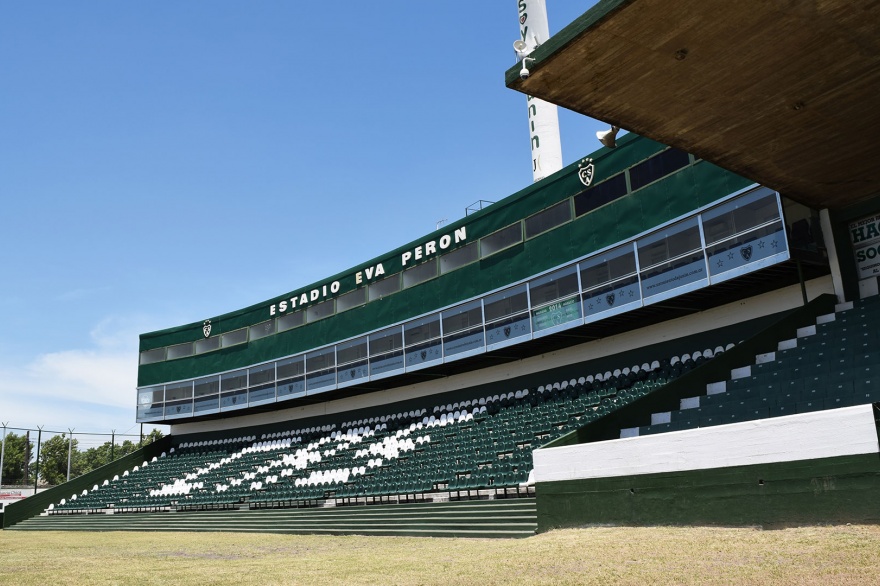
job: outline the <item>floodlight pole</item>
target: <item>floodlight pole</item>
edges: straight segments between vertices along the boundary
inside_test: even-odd
[[[115,430],[114,428],[111,432],[111,447],[110,462],[114,461],[115,447]]]
[[[5,454],[5,441],[8,422],[2,422],[3,433],[2,442],[0,442],[0,488],[2,488],[2,483],[3,465]]]
[[[72,448],[73,434],[74,428],[69,428],[69,447],[68,458],[67,475],[66,479],[69,483],[70,478],[71,464]]]

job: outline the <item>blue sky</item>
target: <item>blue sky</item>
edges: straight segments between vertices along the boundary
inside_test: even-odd
[[[134,418],[138,334],[220,315],[319,280],[431,232],[439,220],[455,221],[477,199],[496,201],[532,183],[525,96],[504,87],[503,72],[516,62],[511,43],[519,37],[515,0],[470,3],[372,2],[92,1],[53,1],[0,3],[0,324],[0,420],[14,426],[103,432],[136,430]],[[594,133],[608,125],[560,109],[564,163],[568,164],[598,148]],[[594,3],[547,0],[551,34],[558,31]]]

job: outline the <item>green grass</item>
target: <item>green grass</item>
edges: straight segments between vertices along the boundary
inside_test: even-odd
[[[880,526],[838,526],[797,528],[772,531],[742,528],[592,528],[556,531],[520,540],[298,536],[209,533],[61,532],[0,532],[0,584],[16,585],[171,584],[239,585],[312,584],[331,585],[368,584],[483,585],[516,583],[523,584],[876,584],[880,578]]]

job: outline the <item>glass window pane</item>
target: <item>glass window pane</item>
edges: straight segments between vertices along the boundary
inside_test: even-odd
[[[304,323],[304,319],[305,313],[301,311],[297,311],[277,318],[276,321],[277,331],[281,332],[300,326]]]
[[[195,380],[194,391],[195,397],[199,397],[216,394],[220,392],[220,378],[217,376],[213,376]]]
[[[482,325],[483,321],[482,316],[482,309],[480,299],[466,304],[446,310],[442,311],[443,327],[444,336],[459,331]]]
[[[192,342],[170,346],[167,349],[167,358],[168,360],[191,356],[193,353],[193,343]]]
[[[567,199],[559,203],[536,214],[526,219],[525,224],[526,238],[530,238],[550,230],[571,220],[571,208],[569,200]]]
[[[201,354],[216,350],[220,348],[221,338],[220,336],[213,336],[215,337],[199,339],[195,343],[195,354]]]
[[[382,280],[372,283],[368,286],[369,292],[369,300],[372,301],[397,292],[400,288],[400,274],[399,273],[390,276]]]
[[[163,361],[165,360],[165,348],[158,348],[150,350],[144,351],[140,353],[140,357],[139,364],[143,365],[150,364]]]
[[[403,271],[403,284],[404,288],[411,287],[431,279],[437,276],[437,264],[436,259],[432,259],[422,264]]]
[[[367,338],[363,337],[358,339],[339,344],[337,347],[337,361],[340,366],[348,363],[366,359],[367,357]]]
[[[445,274],[449,272],[478,260],[479,256],[478,242],[474,242],[445,254],[440,257],[440,268],[441,274]]]
[[[243,328],[230,332],[222,334],[222,347],[227,347],[247,342],[247,338],[248,328]]]
[[[377,375],[403,368],[404,364],[402,347],[403,343],[403,329],[399,327],[394,327],[375,333],[370,336],[369,346],[371,359],[370,364],[370,375]]]
[[[636,190],[677,170],[686,166],[691,162],[688,154],[677,149],[670,148],[629,169],[631,189]]]
[[[306,368],[308,373],[334,367],[335,365],[335,348],[331,347],[306,354]]]
[[[193,383],[191,382],[179,383],[166,386],[165,397],[166,402],[171,401],[175,401],[187,399],[191,399],[193,395]]]
[[[277,362],[277,377],[279,381],[283,379],[289,378],[304,374],[305,365],[303,356],[297,356],[297,357],[285,359]]]
[[[484,305],[484,309],[486,322],[490,322],[507,316],[526,311],[528,308],[528,301],[526,289],[526,285],[524,284],[519,286],[504,290],[491,295],[485,298]]]
[[[404,337],[406,346],[408,346],[436,338],[440,336],[440,313],[417,319],[404,325]]]
[[[633,246],[629,244],[599,254],[581,262],[581,286],[585,291],[601,285],[635,273],[636,269],[635,255]]]
[[[574,197],[575,215],[579,217],[627,194],[627,188],[625,175],[620,173],[582,192]]]
[[[275,333],[275,323],[272,319],[267,321],[250,327],[249,333],[249,337],[252,341],[266,337]]]
[[[138,401],[139,405],[149,405],[155,403],[162,403],[164,400],[164,386],[156,386],[154,387],[143,388],[138,391]]]
[[[247,387],[247,370],[240,370],[221,375],[221,390],[225,392]]]
[[[275,367],[274,363],[267,364],[248,369],[248,383],[250,387],[266,384],[275,380]]]
[[[401,327],[394,327],[370,335],[369,341],[370,355],[372,356],[401,349],[403,345],[403,331]]]
[[[702,214],[703,228],[707,244],[712,244],[760,225],[780,218],[775,193],[766,188],[761,188],[706,211]]]
[[[486,257],[499,251],[514,245],[522,241],[522,230],[521,223],[518,222],[485,237],[480,240],[480,245],[481,257]]]
[[[667,261],[690,252],[701,249],[699,230],[696,217],[667,227],[638,241],[639,260],[640,268],[644,269]]]
[[[335,311],[334,300],[331,299],[312,306],[308,307],[306,311],[308,320],[310,323],[327,317],[333,315]]]
[[[367,291],[366,287],[361,287],[363,288],[356,289],[337,298],[337,312],[342,312],[352,308],[360,306],[366,303],[366,295]]]
[[[578,287],[576,267],[573,265],[536,279],[529,283],[531,302],[533,307],[559,299],[573,294],[578,292]]]
[[[248,402],[252,403],[266,401],[275,399],[275,363],[269,363],[248,369]]]

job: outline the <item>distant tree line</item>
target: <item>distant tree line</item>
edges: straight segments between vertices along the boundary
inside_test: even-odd
[[[8,432],[6,436],[3,461],[2,478],[3,485],[34,485],[35,473],[39,474],[40,480],[39,484],[51,486],[63,483],[67,478],[69,441],[65,434],[56,435],[43,442],[39,452],[39,469],[35,466],[36,450],[34,434],[29,438],[25,435]],[[163,437],[161,430],[155,429],[143,437],[143,444],[126,439],[121,443],[106,442],[99,446],[80,451],[77,438],[73,439],[70,457],[70,475],[71,479],[103,466]]]

